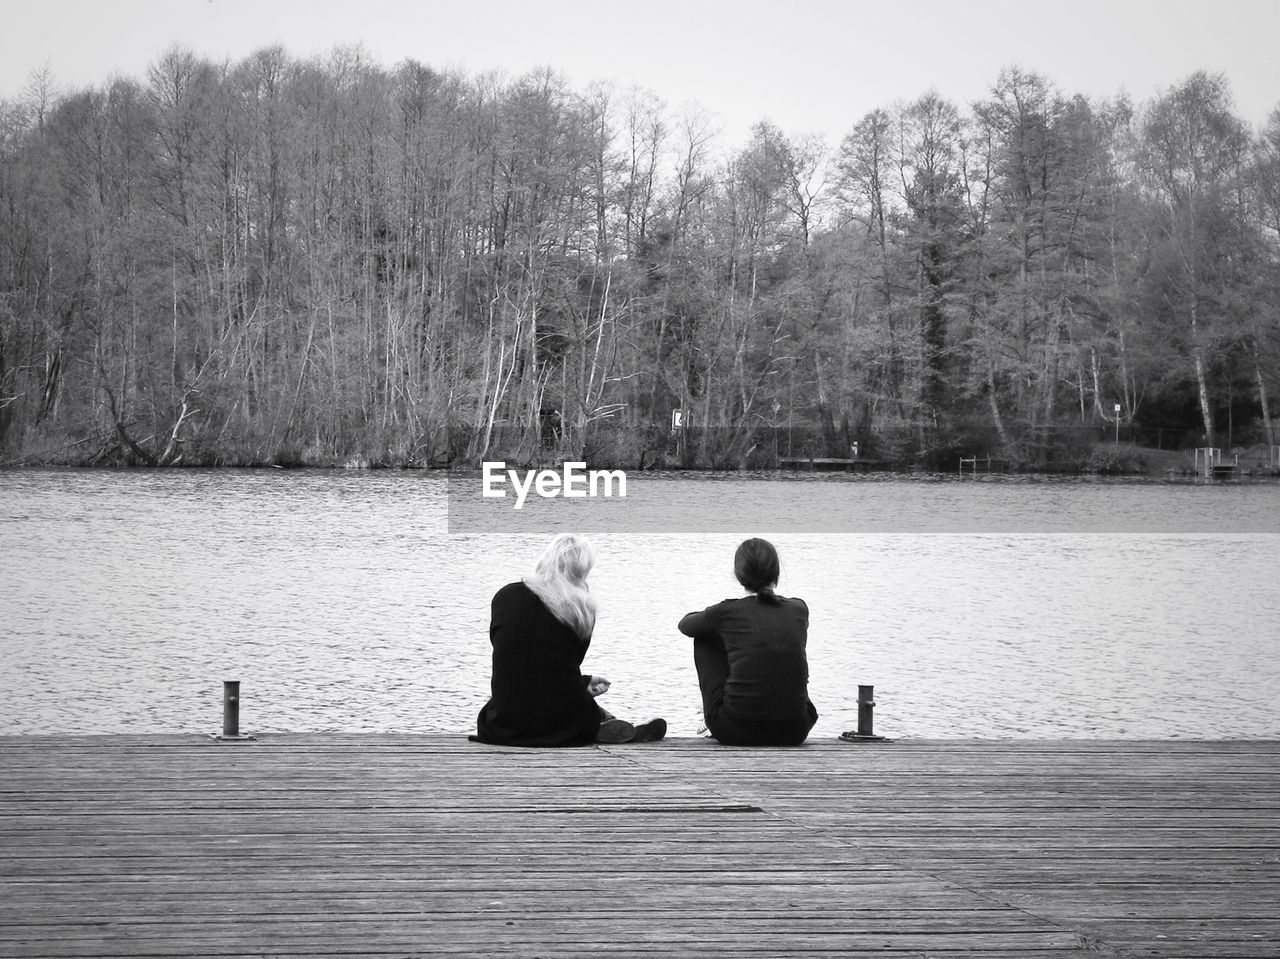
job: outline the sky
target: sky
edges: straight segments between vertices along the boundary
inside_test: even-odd
[[[293,57],[323,56],[339,46],[358,44],[387,69],[409,57],[436,69],[457,68],[470,75],[493,71],[512,76],[551,66],[580,90],[597,79],[650,89],[677,111],[694,104],[707,113],[725,143],[743,145],[753,124],[766,118],[789,134],[822,133],[835,142],[869,111],[934,89],[961,106],[984,96],[1005,66],[1043,74],[1063,92],[1107,99],[1123,92],[1140,103],[1177,84],[1198,69],[1227,75],[1239,115],[1259,127],[1280,103],[1280,60],[1275,59],[1280,15],[1279,0],[1062,0],[1053,4],[1022,0],[784,0],[593,0],[37,0],[0,0],[0,99],[19,98],[35,71],[47,68],[61,91],[102,85],[115,74],[144,79],[148,65],[176,43],[215,61],[237,61],[263,47],[281,43]]]

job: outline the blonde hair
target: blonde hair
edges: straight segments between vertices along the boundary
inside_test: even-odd
[[[524,584],[538,596],[556,618],[571,628],[583,639],[589,639],[593,632],[596,616],[596,605],[585,580],[594,564],[594,552],[587,539],[567,532],[553,538],[535,565],[533,573],[523,578]]]

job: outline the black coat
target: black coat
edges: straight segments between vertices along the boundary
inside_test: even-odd
[[[479,740],[496,744],[543,747],[581,745],[594,742],[599,724],[599,711],[587,688],[591,677],[581,673],[581,663],[590,644],[563,622],[559,621],[525,583],[517,582],[502,587],[492,599],[490,633],[492,652],[491,698],[478,714],[477,731]]]

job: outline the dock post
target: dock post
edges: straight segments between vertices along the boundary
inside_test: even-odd
[[[255,740],[254,736],[240,734],[239,727],[240,681],[223,681],[223,729],[221,734],[212,736],[217,741],[246,741]]]
[[[237,737],[239,733],[239,681],[223,681],[223,728],[222,735],[226,737]]]
[[[874,689],[873,685],[859,685],[858,692],[857,735],[869,737],[875,734],[873,729]]]
[[[842,733],[840,738],[847,741],[856,742],[881,742],[888,741],[885,737],[874,734],[873,711],[875,705],[874,694],[874,687],[870,685],[858,685],[858,700],[857,727],[856,731]]]

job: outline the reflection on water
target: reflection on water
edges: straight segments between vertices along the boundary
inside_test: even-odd
[[[448,483],[434,474],[252,471],[27,471],[0,473],[0,725],[4,733],[217,731],[223,678],[242,681],[241,723],[245,730],[468,731],[488,692],[488,600],[498,587],[523,573],[544,543],[544,533],[448,534]],[[749,526],[714,532],[598,532],[594,586],[602,611],[587,667],[615,683],[603,703],[627,718],[666,715],[673,735],[693,735],[701,725],[689,643],[673,626],[682,613],[739,593],[730,571],[733,547],[744,535],[770,534],[784,558],[781,592],[806,598],[811,608],[811,693],[822,715],[814,735],[829,736],[856,725],[856,686],[875,684],[877,732],[900,737],[1274,737],[1280,735],[1280,659],[1275,653],[1280,591],[1275,574],[1278,536],[1268,533],[1170,531],[1168,512],[1188,505],[1187,488],[1153,485],[1125,491],[1125,533],[997,531],[937,534],[887,531],[848,535]],[[1097,496],[1073,495],[1071,484],[877,482],[856,483],[860,509],[884,517],[937,489],[932,509],[1000,511],[1000,495],[1023,516],[1037,499],[1062,528],[1098,527]],[[676,509],[707,492],[758,505],[770,515],[814,501],[813,482],[723,477],[710,482],[672,477],[657,480]],[[1229,517],[1278,515],[1275,485],[1194,488],[1194,510],[1223,521],[1211,529],[1238,529]]]

